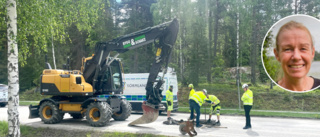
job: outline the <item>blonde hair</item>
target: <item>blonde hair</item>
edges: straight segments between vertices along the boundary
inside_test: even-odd
[[[313,40],[310,32],[307,27],[306,27],[301,23],[299,23],[295,21],[292,21],[288,22],[281,27],[278,32],[276,38],[276,50],[279,51],[279,37],[281,33],[285,30],[290,30],[296,28],[296,29],[300,29],[306,31],[309,35],[311,39],[311,49],[313,49]]]

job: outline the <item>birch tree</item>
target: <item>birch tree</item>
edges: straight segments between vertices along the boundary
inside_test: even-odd
[[[17,38],[16,40],[17,34],[17,18],[16,1],[14,0],[7,0],[7,28],[8,54],[7,52],[8,60],[8,91],[9,95],[8,106],[8,120],[9,132],[8,136],[11,137],[19,137],[20,135],[20,130],[19,113],[18,109],[19,103],[19,80],[18,59],[18,51]]]

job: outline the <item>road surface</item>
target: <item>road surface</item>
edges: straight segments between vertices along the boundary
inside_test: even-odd
[[[262,137],[320,137],[320,120],[310,119],[282,118],[253,117],[251,118],[252,122],[252,129],[248,130],[243,130],[242,128],[245,123],[245,116],[231,116],[221,115],[221,126],[226,128],[196,128],[197,133],[198,131],[198,136],[233,137],[247,137],[249,136]],[[173,136],[183,136],[179,131],[179,125],[165,125],[161,123],[166,120],[166,115],[160,115],[156,122],[151,123],[133,127],[127,126],[130,122],[140,117],[142,114],[133,114],[125,121],[117,121],[111,120],[107,126],[103,127],[92,127],[86,122],[85,118],[81,120],[75,120],[70,117],[70,115],[66,114],[63,121],[57,124],[44,124],[40,118],[32,119],[28,119],[29,111],[27,106],[19,106],[20,122],[22,124],[34,127],[51,128],[67,130],[99,131],[104,132],[120,132],[143,133],[147,133],[160,135]],[[7,121],[7,107],[3,108],[0,108],[0,120]],[[172,118],[177,119],[182,119],[186,120],[189,115],[181,113],[173,113]],[[205,119],[205,115],[201,114],[201,119]],[[216,118],[215,116],[212,118]]]

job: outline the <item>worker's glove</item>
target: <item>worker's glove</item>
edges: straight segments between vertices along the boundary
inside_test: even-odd
[[[212,102],[211,102],[212,105],[216,103]]]
[[[167,101],[167,103],[170,107],[171,105],[171,101]]]

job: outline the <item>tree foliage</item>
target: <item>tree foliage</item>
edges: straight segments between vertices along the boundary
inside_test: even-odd
[[[277,21],[286,16],[294,14],[307,14],[318,18],[320,1],[278,0],[271,0],[267,1],[259,0],[139,0],[94,0],[68,0],[62,1],[44,0],[18,0],[18,35],[20,70],[20,76],[22,81],[21,88],[23,90],[37,85],[39,77],[43,69],[44,55],[48,53],[49,61],[52,65],[52,44],[55,48],[57,68],[61,68],[69,55],[71,61],[70,65],[72,69],[80,69],[82,57],[89,56],[93,53],[95,43],[101,41],[107,41],[117,37],[123,35],[168,21],[177,17],[179,21],[179,34],[173,50],[169,66],[174,68],[178,75],[179,81],[184,84],[213,83],[220,82],[234,74],[228,68],[236,67],[238,61],[241,67],[252,68],[247,76],[241,75],[241,81],[254,83],[259,82],[266,82],[268,78],[263,67],[261,57],[261,45],[268,29]],[[148,72],[155,53],[155,47],[152,44],[127,52],[119,56],[122,60],[126,73]],[[0,0],[0,57],[6,58],[6,33],[4,0]],[[0,60],[0,83],[6,83],[6,60]],[[236,59],[237,49],[237,14],[239,14],[239,60]],[[276,66],[276,62],[270,62],[270,69]],[[270,77],[275,78],[274,73],[270,72]],[[317,53],[315,59],[318,59]]]
[[[39,68],[44,61],[44,56],[49,50],[52,44],[59,45],[65,44],[64,45],[61,50],[68,49],[65,43],[70,42],[68,30],[73,24],[76,28],[87,35],[84,39],[89,41],[83,41],[89,43],[90,43],[90,39],[88,37],[99,17],[105,10],[105,5],[109,5],[108,0],[80,0],[76,1],[70,0],[59,1],[49,0],[46,1],[42,0],[17,0],[17,17],[18,32],[17,39],[19,47],[19,65],[24,69],[24,67],[29,61],[36,64],[29,64],[25,69],[27,71],[21,71],[23,79],[29,80],[27,86],[32,81],[36,80],[37,78],[43,69],[43,67]],[[5,4],[6,0],[0,0],[0,37],[1,43],[7,43],[6,35],[7,35],[5,30],[7,29],[5,24],[6,20],[6,9]],[[6,69],[5,64],[8,63],[4,60],[1,60],[0,65],[1,72],[0,83],[6,83],[7,74],[1,71]],[[6,57],[6,44],[1,44],[0,49],[1,57]],[[33,74],[38,76],[31,76],[30,80],[31,71],[35,72]],[[85,43],[81,44],[85,46]]]

